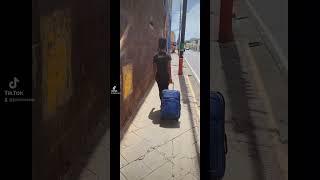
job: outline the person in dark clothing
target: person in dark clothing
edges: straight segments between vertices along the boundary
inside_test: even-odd
[[[162,98],[162,90],[167,89],[168,89],[169,83],[172,83],[171,72],[171,57],[170,55],[166,53],[166,46],[167,42],[166,39],[162,38],[160,38],[159,41],[159,46],[158,53],[154,56],[153,60],[153,64],[155,76],[155,79],[158,85],[159,91],[159,95],[161,101]]]

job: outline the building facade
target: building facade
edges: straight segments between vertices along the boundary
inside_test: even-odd
[[[168,39],[168,44],[170,44],[171,21],[171,0],[165,0],[161,1],[157,0],[137,0],[133,1],[129,0],[120,0],[120,43],[121,93],[120,112],[121,110],[120,121],[121,133],[124,133],[138,109],[148,91],[152,86],[154,82],[153,73],[153,62],[152,64],[153,56],[157,53],[158,47],[158,38],[164,38]]]

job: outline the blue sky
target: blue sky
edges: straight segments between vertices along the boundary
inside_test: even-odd
[[[186,25],[185,40],[188,40],[192,38],[200,38],[200,0],[188,0],[187,5],[187,10]],[[175,32],[176,40],[177,40],[179,32],[179,23],[180,13],[179,15],[180,9],[180,5],[182,10],[182,0],[172,0],[172,19],[171,29]]]

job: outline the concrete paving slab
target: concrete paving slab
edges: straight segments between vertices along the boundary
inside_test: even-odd
[[[173,157],[173,143],[174,142],[170,141],[157,148],[157,151],[163,156],[167,159],[170,159],[170,161]]]
[[[95,151],[94,153],[91,157],[87,166],[87,169],[97,175],[98,180],[105,180],[110,178],[110,152],[105,149],[104,147],[100,146],[98,146]]]
[[[143,128],[135,132],[139,135],[139,136],[145,139],[152,146],[157,146],[166,142],[170,140],[169,134],[164,134],[166,133],[161,132],[160,128],[155,126],[151,126],[147,128]]]
[[[133,132],[134,132],[139,129],[138,127],[133,124],[130,126],[129,127],[127,131],[128,133]]]
[[[172,177],[172,164],[171,162],[167,162],[165,163],[156,169],[148,175],[147,176],[142,179],[144,180],[155,180],[160,179],[158,180],[168,179]]]
[[[80,179],[78,180],[98,180],[98,177],[92,172],[85,168],[80,176]]]
[[[187,174],[187,175],[183,177],[180,179],[178,180],[195,180],[199,179],[195,177],[191,174]]]
[[[173,166],[172,172],[174,179],[182,179],[189,174],[194,175],[192,176],[197,176],[199,168],[198,168],[199,166],[194,159],[197,159],[197,157],[187,157],[181,154],[177,156],[173,159],[173,160],[174,165]]]
[[[187,157],[193,157],[197,155],[196,147],[195,144],[196,140],[192,131],[193,130],[190,130],[186,132],[179,136],[173,140],[173,155],[175,155],[179,154],[183,155]]]
[[[121,168],[127,165],[128,163],[126,159],[120,154],[120,168]]]
[[[120,151],[123,157],[130,163],[133,161],[146,154],[151,147],[152,145],[145,140],[143,140],[134,145],[124,149],[120,149]]]
[[[143,178],[145,176],[151,172],[153,171],[147,167],[141,160],[137,160],[132,162],[128,165],[124,167],[121,169],[120,170],[126,178],[126,179],[131,180],[139,180]]]
[[[127,180],[127,178],[123,175],[124,174],[120,172],[120,180]]]
[[[137,143],[144,140],[142,139],[144,138],[139,137],[136,133],[132,132],[130,132],[124,136],[120,144],[121,148],[124,149],[125,149],[131,146],[136,144]]]
[[[158,168],[164,164],[167,160],[161,153],[156,150],[153,150],[153,151],[145,155],[145,157],[143,159],[144,164],[148,166],[151,170],[154,170]]]
[[[100,141],[95,148],[90,157],[87,164],[83,169],[81,174],[79,178],[81,180],[109,180],[110,178],[110,130],[108,129],[102,137]]]

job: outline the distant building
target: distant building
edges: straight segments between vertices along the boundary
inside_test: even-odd
[[[171,52],[175,52],[176,48],[175,35],[175,34],[172,30],[171,32],[171,36],[170,39],[171,37],[170,48]]]
[[[200,39],[198,38],[192,38],[188,41],[186,41],[186,46],[185,44],[186,49],[190,49],[196,51],[200,51]]]

